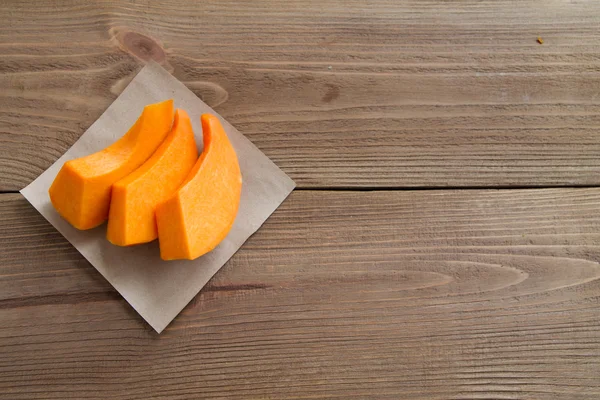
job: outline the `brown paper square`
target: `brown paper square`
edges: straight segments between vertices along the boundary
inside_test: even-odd
[[[144,67],[123,92],[67,152],[21,192],[26,199],[96,268],[159,334],[256,230],[261,226],[295,187],[295,183],[253,144],[176,79],[156,63],[151,63]],[[108,146],[125,133],[138,117],[145,105],[165,100],[173,97],[175,107],[185,109],[190,116],[198,144],[203,143],[199,118],[202,113],[212,113],[220,118],[229,137],[237,152],[243,177],[243,186],[240,207],[234,226],[226,238],[216,249],[194,261],[161,261],[157,241],[149,244],[123,248],[112,245],[106,239],[106,225],[87,231],[79,231],[61,218],[51,205],[47,190],[65,161],[93,153]]]

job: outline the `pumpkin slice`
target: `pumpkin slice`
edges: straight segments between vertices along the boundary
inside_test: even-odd
[[[156,206],[170,197],[180,186],[198,159],[198,152],[190,119],[185,111],[178,109],[175,114],[174,124],[171,132],[152,156],[140,167],[130,174],[113,184],[107,231],[107,239],[115,245],[126,246],[153,241],[158,237],[155,216]]]
[[[182,185],[172,197],[157,206],[156,212],[161,258],[165,260],[182,259],[194,259],[212,250],[226,237],[234,222],[239,206],[242,184],[242,178],[236,153],[217,117],[205,113],[201,118],[203,132],[204,150]]]
[[[112,184],[129,174],[145,162],[154,152],[170,131],[173,120],[173,100],[168,100],[163,102],[146,106],[139,118],[124,136],[110,146],[98,152],[78,159],[67,161],[60,170],[49,190],[51,202],[60,215],[75,227],[82,230],[94,228],[104,222],[108,216]]]

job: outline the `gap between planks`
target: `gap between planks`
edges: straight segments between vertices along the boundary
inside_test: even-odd
[[[390,186],[364,186],[332,187],[325,186],[315,187],[296,187],[294,191],[348,191],[363,192],[386,191],[437,191],[450,190],[454,191],[469,190],[532,190],[555,189],[573,189],[600,188],[600,185],[574,184],[576,185],[542,185],[538,186],[532,185],[514,185],[506,186],[502,185],[490,186],[449,186],[445,187],[439,186],[402,186],[398,187]],[[17,194],[21,191],[15,190],[0,190],[0,195],[5,194]]]

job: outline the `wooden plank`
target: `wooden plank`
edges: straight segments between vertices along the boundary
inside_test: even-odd
[[[241,398],[524,399],[591,399],[600,397],[600,309],[597,302],[600,297],[600,189],[549,189],[541,190],[499,190],[359,192],[296,191],[205,288],[162,335],[158,336],[119,298],[19,194],[0,196],[0,399],[56,399]]]
[[[80,3],[22,1],[0,6],[0,88],[0,191],[19,190],[57,159],[104,110],[139,69],[143,59],[155,58],[236,126],[303,187],[515,186],[600,185],[600,79],[599,2],[481,1],[359,1],[302,1],[283,5],[261,0],[206,2],[163,1],[158,4],[113,1]],[[539,35],[545,44],[536,43]]]

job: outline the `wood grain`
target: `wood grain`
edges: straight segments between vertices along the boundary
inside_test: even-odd
[[[156,335],[106,281],[19,194],[0,194],[0,399],[326,399],[487,399],[584,400],[600,398],[600,212],[600,188],[581,189],[396,191],[296,191],[214,278],[161,336]],[[0,6],[0,192],[21,189],[57,159],[106,108],[147,60],[155,59],[237,127],[304,188],[496,187],[600,185],[600,60],[599,1],[430,0],[226,1],[213,2],[67,1],[42,2],[9,0]]]
[[[444,399],[591,399],[600,397],[600,307],[600,189],[549,189],[545,190],[498,190],[359,192],[299,191],[294,193],[203,290],[163,334],[158,337],[38,213],[19,194],[0,195],[0,399],[112,399],[187,398],[292,399],[315,398]]]
[[[255,1],[184,2],[180,1],[142,2],[5,1],[0,7],[0,106],[0,191],[20,190],[59,157],[106,108],[148,58],[157,60],[238,128],[304,188],[342,187],[555,186],[600,184],[600,34],[598,27],[600,1],[438,1],[428,0],[330,1],[304,0],[287,4],[263,0]],[[543,36],[543,46],[535,40]]]

